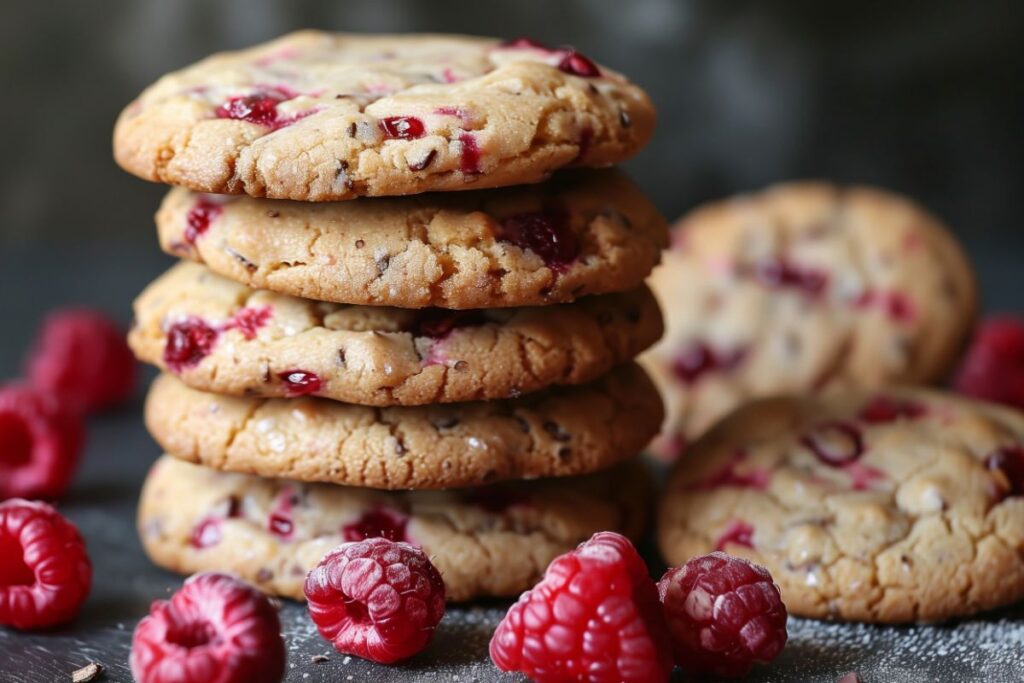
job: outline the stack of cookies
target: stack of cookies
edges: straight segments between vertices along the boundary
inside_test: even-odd
[[[304,574],[339,542],[381,535],[422,545],[443,574],[450,599],[513,595],[533,585],[550,560],[601,529],[637,535],[645,524],[646,476],[635,456],[657,432],[664,412],[655,387],[633,359],[663,333],[659,307],[643,283],[668,241],[664,221],[643,194],[616,170],[556,169],[609,166],[638,152],[652,134],[654,110],[642,90],[576,52],[522,39],[505,43],[452,36],[358,36],[303,32],[242,52],[218,55],[159,80],[124,111],[115,129],[115,155],[121,167],[141,177],[174,185],[156,216],[162,248],[184,260],[150,285],[137,300],[130,344],[138,357],[164,370],[151,387],[146,409],[146,426],[168,454],[155,463],[141,497],[139,526],[145,548],[156,563],[176,571],[231,570],[271,593],[301,598]]]

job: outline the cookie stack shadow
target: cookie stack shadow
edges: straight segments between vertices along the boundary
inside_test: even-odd
[[[644,282],[669,239],[663,218],[637,188],[616,170],[557,170],[563,166],[605,166],[633,155],[650,137],[654,113],[640,89],[583,57],[519,41],[503,45],[468,38],[369,38],[303,32],[245,52],[215,57],[161,80],[124,111],[115,132],[115,155],[126,171],[174,185],[156,216],[161,248],[182,259],[138,296],[129,342],[137,357],[162,369],[147,397],[145,425],[167,453],[155,463],[141,494],[138,531],[153,562],[177,572],[233,571],[270,593],[301,599],[304,574],[340,542],[380,536],[422,545],[441,571],[451,600],[514,595],[534,584],[549,561],[601,529],[640,535],[651,497],[645,469],[636,456],[659,430],[664,411],[657,390],[633,359],[662,336],[661,312]]]

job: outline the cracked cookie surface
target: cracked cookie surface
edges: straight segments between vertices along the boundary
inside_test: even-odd
[[[543,185],[464,193],[436,193],[363,202],[306,203],[201,194],[174,188],[164,200],[156,218],[161,246],[169,254],[201,262],[219,274],[254,287],[323,301],[418,308],[433,306],[456,309],[538,305],[569,302],[585,295],[624,291],[641,286],[669,242],[664,219],[641,191],[617,170],[562,172]]]
[[[649,281],[665,313],[666,336],[642,358],[666,400],[666,425],[654,448],[669,459],[725,413],[748,399],[781,394],[928,383],[940,380],[952,367],[975,317],[977,294],[972,269],[964,253],[947,230],[921,207],[895,194],[864,187],[838,187],[821,181],[777,185],[762,192],[710,203],[685,216],[673,230],[673,245]]]
[[[1024,596],[1024,414],[928,389],[892,389],[875,394],[854,391],[842,396],[765,399],[741,407],[696,441],[675,467],[661,501],[658,524],[659,547],[670,565],[680,564],[690,558],[719,548],[766,566],[779,586],[790,614],[820,618],[891,623],[940,620],[977,613],[1015,602]]]
[[[440,35],[363,35],[300,31],[252,48],[213,56],[158,80],[122,111],[114,130],[114,156],[122,168],[140,177],[202,191],[310,201],[325,201],[514,185],[541,181],[556,169],[567,166],[607,166],[628,159],[648,141],[654,128],[655,111],[646,93],[618,74],[569,49],[553,49],[525,39],[501,43],[491,39]]]
[[[443,491],[385,492],[324,484],[305,484],[216,471],[164,456],[155,463],[143,487],[137,524],[145,550],[157,565],[185,574],[208,570],[233,572],[267,592],[301,600],[304,577],[328,551],[344,541],[380,535],[421,545],[443,576],[448,599],[459,602],[486,596],[513,596],[533,586],[553,557],[568,551],[598,531],[614,530],[636,539],[645,527],[650,483],[644,466],[636,460],[604,472],[566,479],[508,483],[487,487]]]
[[[550,386],[585,383],[634,357],[661,335],[661,316],[653,296],[645,287],[630,292],[595,296],[559,306],[460,311],[352,306],[319,302],[250,288],[217,275],[196,263],[179,263],[155,281],[135,300],[135,323],[129,334],[129,344],[139,358],[173,373],[194,388],[225,394],[286,397],[313,395],[364,405],[418,405],[514,397]]]
[[[273,399],[222,396],[191,389],[172,376],[164,374],[153,383],[146,402],[145,418],[149,431],[168,454],[212,468],[269,477],[391,489],[428,489],[474,486],[506,480],[584,474],[616,464],[639,453],[661,425],[662,408],[656,389],[637,364],[626,364],[591,383],[576,387],[562,387],[509,400],[423,406],[375,408],[313,398]]]

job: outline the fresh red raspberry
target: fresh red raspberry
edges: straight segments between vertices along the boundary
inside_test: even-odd
[[[81,417],[62,403],[53,395],[25,385],[13,384],[0,387],[0,498],[59,498],[66,490],[76,469],[84,438],[84,427]]]
[[[285,665],[285,648],[277,611],[263,594],[251,586],[231,576],[217,573],[193,574],[169,600],[158,600],[153,603],[149,614],[140,621],[134,632],[130,657],[131,672],[138,683],[276,683],[282,679]]]
[[[555,559],[548,567],[542,580],[532,589],[524,593],[500,623],[490,643],[490,656],[497,667],[505,672],[517,671],[540,683],[583,681],[591,683],[644,683],[668,680],[672,667],[670,641],[658,601],[657,591],[644,563],[629,540],[618,534],[602,531],[574,550]]]
[[[954,384],[958,392],[982,399],[1006,404],[1024,409],[1024,320],[1008,316],[998,316],[985,321],[978,329],[957,373]]]
[[[320,633],[340,652],[387,664],[411,657],[426,647],[445,612],[445,588],[440,575],[423,551],[415,546],[377,537],[342,544],[326,555],[308,575],[304,587],[310,614]]]
[[[91,588],[92,568],[83,540],[74,525],[59,514],[53,507],[41,502],[12,499],[0,504],[0,624],[26,629],[42,628],[70,621],[77,614]]]
[[[84,412],[90,412],[115,406],[130,396],[136,385],[137,363],[125,341],[123,332],[118,325],[101,313],[86,309],[66,309],[55,311],[47,316],[41,327],[27,363],[27,375],[34,385],[56,394],[65,402]]]
[[[778,588],[765,568],[720,552],[690,559],[684,566],[669,569],[658,584],[665,615],[673,641],[676,663],[691,674],[713,674],[725,677],[738,677],[747,673],[755,662],[766,663],[774,659],[782,650],[787,640],[787,613]]]

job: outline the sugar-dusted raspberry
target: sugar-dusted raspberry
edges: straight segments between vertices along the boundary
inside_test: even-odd
[[[127,399],[136,387],[137,363],[125,341],[123,330],[118,325],[101,313],[86,309],[65,309],[52,312],[45,319],[40,329],[27,362],[27,375],[35,386],[57,394],[62,401],[80,410],[87,412],[111,407]]]
[[[84,438],[83,422],[78,412],[69,408],[52,394],[26,385],[13,384],[0,387],[0,498],[18,497],[56,499],[65,492],[76,470]]]
[[[1007,316],[998,316],[985,321],[978,329],[955,378],[955,388],[961,393],[983,399],[1006,404],[1024,409],[1024,319]]]
[[[767,570],[744,559],[733,557],[720,551],[689,560],[684,566],[669,569],[658,584],[665,615],[672,638],[676,663],[691,674],[713,674],[725,677],[737,677],[746,674],[754,664],[771,662],[781,651],[787,640],[787,613],[778,588]]]
[[[320,633],[340,652],[387,664],[409,658],[426,647],[445,612],[445,589],[441,576],[422,550],[414,546],[377,537],[343,544],[327,554],[307,576],[304,587],[310,614]]]
[[[158,600],[152,604],[149,615],[140,621],[133,635],[130,659],[132,674],[138,683],[277,683],[283,676],[285,664],[285,648],[277,611],[263,594],[246,583],[225,574],[205,573],[191,576],[169,600]]]
[[[76,528],[52,507],[44,503],[11,498],[0,504],[0,624],[26,629],[42,628],[69,621],[77,614],[91,587],[92,567],[83,541]]]
[[[548,567],[542,580],[519,598],[499,625],[490,643],[490,657],[500,670],[520,672],[539,683],[570,681],[587,681],[591,683],[641,683],[667,681],[672,668],[671,648],[655,585],[648,575],[646,566],[628,539],[615,533],[600,532],[574,550],[555,559]]]

